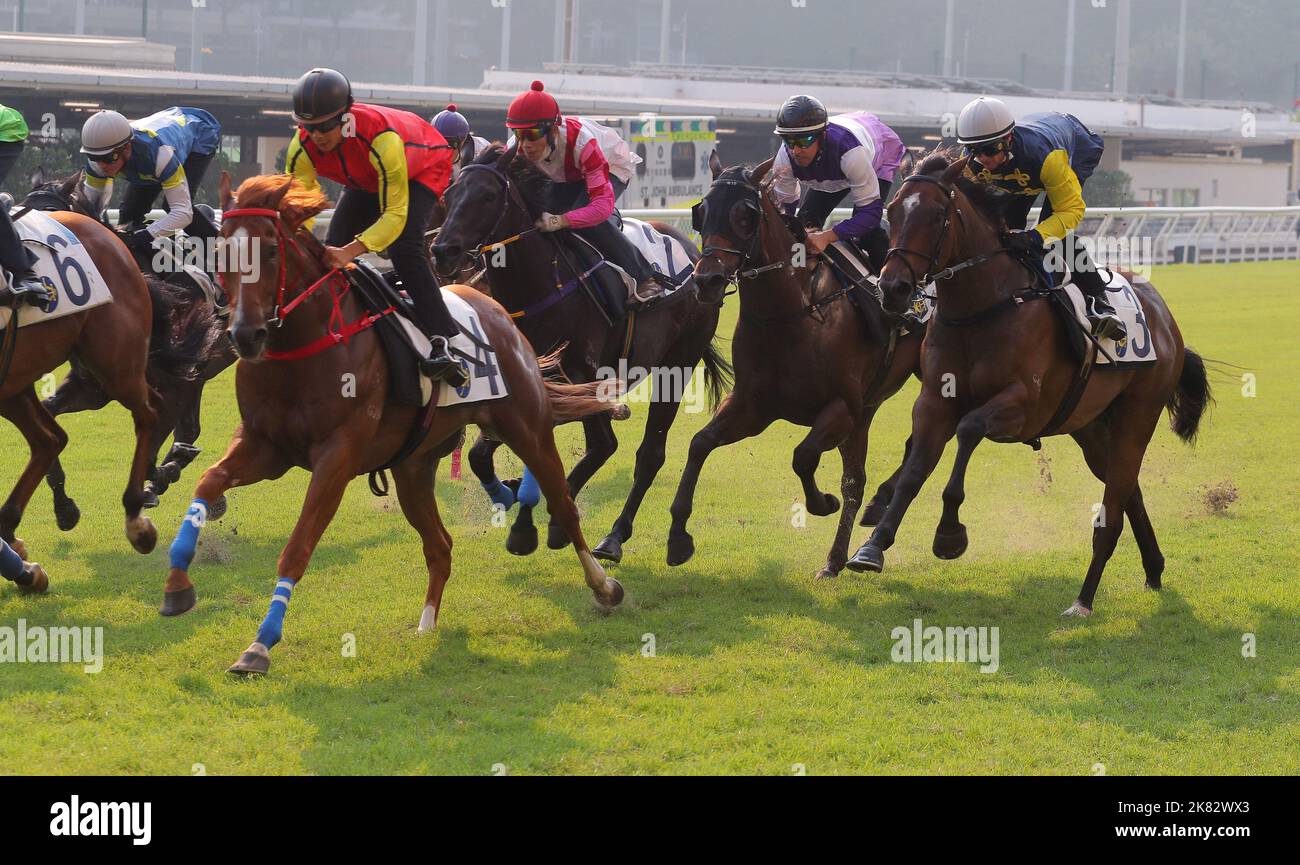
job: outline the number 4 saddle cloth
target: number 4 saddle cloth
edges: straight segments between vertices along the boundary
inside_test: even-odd
[[[1100,347],[1094,362],[1098,368],[1130,368],[1153,365],[1158,360],[1138,294],[1129,278],[1120,272],[1102,269],[1100,273],[1107,286],[1107,297],[1126,326],[1127,337],[1117,341],[1107,338],[1099,339]],[[1074,317],[1086,332],[1089,328],[1082,292],[1072,283],[1067,283],[1064,288],[1074,312]],[[1077,354],[1082,358],[1087,342],[1076,327],[1067,327]]]
[[[18,308],[18,325],[22,327],[81,312],[112,302],[112,296],[105,281],[78,237],[69,229],[46,213],[32,210],[25,213],[14,223],[23,245],[36,255],[35,274],[56,292],[56,301],[49,313],[25,304]],[[8,327],[13,312],[7,308],[0,308],[0,327]]]

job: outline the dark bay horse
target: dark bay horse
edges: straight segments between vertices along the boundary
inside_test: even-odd
[[[98,379],[106,395],[124,406],[132,415],[136,439],[127,485],[122,500],[126,516],[126,534],[134,549],[141,553],[151,552],[156,544],[157,532],[141,511],[145,499],[144,482],[150,459],[150,446],[157,422],[159,395],[151,389],[144,375],[151,342],[152,314],[150,291],[125,245],[111,231],[94,220],[71,212],[51,215],[77,236],[107,284],[114,302],[20,328],[10,325],[0,342],[0,414],[16,426],[29,444],[30,458],[17,483],[0,510],[0,536],[25,560],[28,549],[15,535],[28,502],[55,458],[67,444],[68,436],[39,401],[33,383],[74,356]]]
[[[152,507],[200,451],[196,444],[201,431],[200,409],[204,385],[233,364],[237,355],[224,334],[225,322],[216,315],[211,301],[181,287],[153,277],[147,262],[140,263],[154,301],[154,340],[146,372],[150,385],[162,395],[152,449],[145,507]],[[69,373],[43,405],[53,416],[102,408],[110,398],[74,354]],[[32,188],[20,206],[48,212],[71,211],[98,219],[80,196],[81,171],[64,180],[46,181],[39,169],[31,178]],[[71,531],[80,519],[80,510],[66,489],[66,476],[57,457],[46,478],[53,495],[56,522],[62,531]],[[174,443],[159,465],[161,447],[170,435]],[[214,519],[226,505],[221,501],[213,506]]]
[[[548,353],[563,347],[562,370],[572,382],[594,382],[602,369],[614,369],[625,355],[628,388],[635,387],[645,373],[659,373],[655,381],[682,382],[654,395],[636,456],[632,488],[609,534],[595,547],[596,556],[616,563],[622,559],[624,542],[632,537],[634,519],[644,497],[665,460],[666,439],[679,411],[683,391],[701,360],[711,400],[715,403],[728,386],[730,367],[713,345],[723,291],[687,292],[637,314],[633,341],[626,347],[627,327],[608,324],[602,311],[578,289],[559,299],[556,285],[575,276],[566,259],[557,253],[556,240],[534,233],[533,222],[544,208],[549,179],[523,158],[496,145],[465,168],[446,194],[448,213],[433,248],[439,273],[454,273],[475,250],[503,242],[509,244],[486,254],[486,279],[491,295],[513,314],[515,323],[533,345]],[[586,451],[572,469],[568,479],[570,493],[575,497],[596,471],[610,459],[618,445],[608,413],[583,419]],[[537,544],[530,506],[522,504],[506,547],[519,556],[532,552]],[[470,465],[481,480],[493,480],[492,453],[496,445],[489,441],[470,450]],[[655,229],[676,237],[694,261],[699,256],[688,238],[668,226],[656,223]],[[547,545],[557,548],[568,542],[559,525],[552,519]]]
[[[730,281],[738,281],[740,312],[733,340],[735,387],[708,424],[692,438],[688,460],[671,508],[672,524],[668,541],[668,564],[681,565],[694,555],[694,540],[686,528],[693,509],[693,496],[702,466],[712,450],[761,433],[774,421],[783,420],[812,428],[793,453],[793,470],[802,482],[808,512],[823,517],[842,508],[838,498],[819,489],[815,477],[822,453],[838,447],[842,462],[841,490],[844,500],[836,535],[820,577],[835,577],[846,563],[848,539],[865,490],[868,432],[877,409],[919,369],[920,335],[899,336],[879,306],[868,300],[867,327],[826,266],[814,271],[811,256],[805,266],[793,263],[794,246],[804,240],[791,232],[762,183],[773,162],[723,169],[715,152],[710,161],[715,181],[702,202],[704,254],[695,267],[696,280],[703,290],[720,293]],[[885,498],[887,486],[876,497]]]
[[[943,493],[944,510],[934,538],[934,552],[942,558],[957,558],[967,549],[967,533],[958,516],[964,497],[964,475],[972,453],[981,440],[1034,443],[1043,435],[1070,434],[1082,449],[1087,466],[1105,486],[1101,512],[1094,519],[1092,558],[1080,594],[1064,615],[1089,616],[1102,572],[1116,545],[1127,514],[1140,550],[1148,588],[1159,589],[1165,562],[1143,503],[1138,477],[1145,452],[1162,412],[1168,409],[1175,434],[1192,443],[1211,397],[1203,359],[1186,346],[1174,318],[1152,284],[1134,279],[1157,360],[1151,367],[1096,370],[1069,415],[1058,420],[1067,392],[1080,370],[1048,301],[1036,294],[1036,278],[1027,268],[1002,252],[998,231],[1002,224],[997,192],[963,178],[967,160],[933,155],[902,183],[889,209],[892,243],[881,277],[887,310],[902,312],[914,287],[937,275],[937,309],[925,341],[922,391],[913,409],[912,443],[886,515],[848,565],[852,570],[879,572],[908,506],[937,464],[948,440],[956,435],[958,448],[951,478]]]
[[[279,559],[276,592],[256,640],[230,670],[238,674],[267,672],[270,648],[279,640],[287,602],[354,477],[385,465],[401,454],[424,410],[390,402],[387,360],[359,299],[341,287],[342,276],[322,263],[323,245],[301,226],[329,204],[322,194],[305,190],[288,175],[253,177],[239,186],[237,206],[231,199],[229,176],[222,176],[223,242],[252,246],[261,273],[253,279],[234,271],[221,273],[231,304],[230,332],[241,359],[236,369],[236,388],[241,420],[225,455],[202,475],[189,512],[173,546],[161,613],[176,616],[196,603],[188,571],[209,502],[232,488],[279,477],[296,465],[312,472],[302,513]],[[584,540],[553,437],[553,423],[612,408],[590,387],[544,383],[533,351],[498,303],[470,287],[452,287],[475,311],[496,354],[510,396],[503,399],[436,408],[412,451],[391,466],[402,511],[422,539],[429,584],[419,627],[426,632],[437,624],[444,586],[450,574],[452,541],[439,516],[434,488],[438,461],[460,443],[465,425],[474,423],[508,445],[535,474],[551,509],[571,539],[596,602],[608,610],[620,603],[624,592],[618,581],[607,577]],[[355,393],[339,386],[349,375],[356,384]],[[281,359],[267,353],[296,352],[297,359]]]

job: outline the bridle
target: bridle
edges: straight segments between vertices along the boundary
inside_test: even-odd
[[[744,251],[730,247],[707,245],[700,250],[703,257],[716,257],[719,252],[738,257],[737,271],[728,279],[734,281],[753,278],[769,271],[785,268],[788,263],[780,261],[745,270],[745,264],[753,260],[759,251],[763,226],[767,220],[767,214],[761,203],[762,190],[749,181],[730,178],[720,178],[713,181],[712,189],[721,186],[735,186],[753,194],[755,200],[742,199],[741,203],[757,215],[758,224],[748,239],[741,238],[747,245]],[[692,208],[692,227],[703,236],[707,216],[707,197]]]
[[[527,210],[522,203],[517,201],[517,193],[507,174],[494,164],[482,163],[472,163],[461,168],[461,176],[474,170],[487,172],[498,181],[504,193],[495,220],[485,236],[490,237],[495,235],[512,205],[516,205],[527,215]],[[515,242],[537,231],[537,227],[530,227],[512,236],[499,241],[481,244],[469,253],[471,257],[476,257],[487,251],[503,247]]]
[[[938,186],[946,194],[944,221],[929,257],[920,251],[904,247],[892,247],[887,252],[881,269],[897,254],[909,273],[911,286],[915,289],[933,282],[945,280],[964,270],[982,263],[1001,253],[1012,251],[1004,247],[979,254],[936,272],[934,268],[938,265],[944,243],[955,214],[964,231],[965,223],[961,208],[956,203],[956,188],[940,179],[926,174],[912,174],[899,185],[897,194],[901,195],[902,188],[912,182],[927,182]],[[904,255],[925,257],[925,270],[919,278],[916,270]]]

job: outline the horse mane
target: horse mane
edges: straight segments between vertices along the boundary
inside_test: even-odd
[[[969,169],[957,178],[955,184],[977,209],[999,229],[1004,226],[1004,208],[1012,196],[995,185],[976,181]],[[925,156],[914,172],[917,174],[936,176],[941,175],[962,155],[954,144],[942,143]]]
[[[253,176],[242,182],[234,195],[240,208],[265,208],[274,206],[285,222],[291,225],[301,225],[330,206],[331,202],[321,189],[309,190],[300,181],[287,174]],[[291,181],[291,186],[276,205],[276,199],[285,183]]]
[[[525,204],[531,213],[537,214],[546,210],[546,198],[552,182],[550,178],[530,161],[518,154],[517,149],[508,149],[502,142],[496,141],[479,156],[472,164],[497,166],[515,181]]]

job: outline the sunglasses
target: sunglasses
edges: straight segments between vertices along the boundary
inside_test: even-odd
[[[1003,142],[999,141],[972,146],[967,148],[969,154],[982,156],[993,156],[1003,151],[1004,147]]]
[[[340,116],[316,123],[298,123],[299,128],[308,133],[323,133],[328,132],[342,125],[344,119]]]
[[[119,148],[111,153],[90,157],[91,161],[97,164],[110,164],[117,161],[123,153],[123,149]]]
[[[546,137],[550,130],[551,126],[547,124],[517,129],[513,130],[516,136],[520,139],[525,141],[534,142],[538,141]]]
[[[782,139],[786,146],[791,149],[805,149],[811,147],[820,137],[818,133],[812,133],[807,135],[785,136]]]

